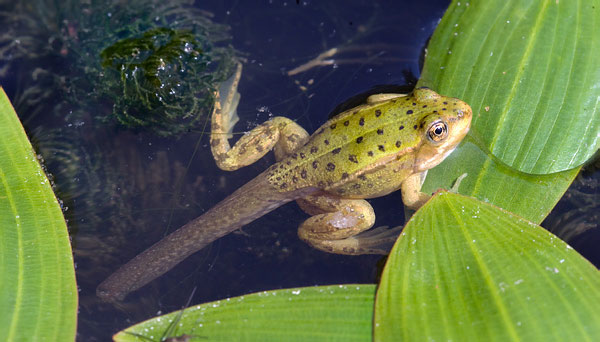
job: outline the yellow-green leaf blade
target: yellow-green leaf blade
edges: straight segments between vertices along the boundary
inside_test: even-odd
[[[29,340],[57,340],[64,341],[73,340],[75,336],[77,303],[77,292],[71,250],[66,225],[60,208],[47,179],[40,166],[19,120],[4,91],[0,87],[0,328],[0,341]]]
[[[177,326],[179,327],[173,336],[189,335],[213,341],[370,341],[372,334],[372,320],[375,285],[365,285],[347,284],[328,286],[288,289],[262,292],[199,305],[185,309]],[[142,336],[156,342],[163,337],[163,333],[178,315],[178,311],[137,324],[114,335],[115,341],[146,341]]]
[[[413,216],[393,250],[387,263],[377,295],[375,319],[375,335],[377,341],[400,340],[514,340],[539,341],[558,340],[591,341],[600,339],[600,275],[597,269],[562,241],[540,227],[493,206],[470,198],[448,193],[443,193],[435,197]]]

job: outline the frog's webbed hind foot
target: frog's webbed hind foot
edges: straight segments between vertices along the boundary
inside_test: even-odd
[[[383,227],[368,230],[375,223],[375,216],[372,208],[367,201],[359,199],[344,199],[324,194],[319,194],[306,197],[297,201],[301,208],[312,216],[299,227],[298,233],[300,238],[315,248],[330,253],[351,255],[372,254],[388,254],[403,227],[398,227],[391,229]]]
[[[234,73],[231,77],[219,84],[217,93],[215,91],[215,110],[219,109],[220,111],[221,118],[219,122],[222,126],[222,130],[226,139],[229,139],[233,137],[233,126],[239,121],[239,117],[237,114],[237,109],[240,99],[240,94],[237,90],[241,76],[242,70],[242,64],[238,62]]]
[[[405,226],[399,226],[393,227],[383,226],[381,227],[373,228],[354,237],[355,239],[359,240],[359,245],[364,249],[372,252],[362,254],[388,254]]]
[[[356,235],[340,240],[330,240],[322,241],[319,246],[313,246],[326,252],[334,253],[338,254],[355,255],[372,254],[387,255],[390,251],[402,230],[403,226],[391,228],[384,226],[382,227],[374,228]]]

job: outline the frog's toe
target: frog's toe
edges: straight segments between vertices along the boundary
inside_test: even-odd
[[[216,100],[220,102],[221,110],[223,117],[224,128],[226,131],[227,140],[232,137],[233,129],[234,125],[239,121],[239,117],[237,114],[237,108],[241,97],[237,89],[237,84],[236,80],[237,74],[234,74],[228,79],[220,84],[219,89],[218,96]]]
[[[380,226],[382,227],[373,228],[369,230],[354,236],[355,239],[359,240],[361,247],[367,249],[374,250],[378,250],[384,253],[375,253],[378,254],[388,254],[401,232],[404,226],[399,226],[390,228],[387,226]]]
[[[229,139],[233,137],[233,128],[238,121],[239,121],[239,117],[237,113],[237,109],[240,99],[240,95],[237,91],[234,95],[234,101],[228,111],[223,114],[228,116],[228,125],[224,128],[226,128],[226,135],[227,139]]]
[[[351,255],[376,254],[388,255],[403,227],[401,226],[390,228],[383,226],[366,231],[354,236],[338,240],[325,240],[309,243],[316,248],[331,253]]]
[[[237,63],[236,69],[232,76],[219,84],[216,98],[215,100],[219,102],[223,117],[222,121],[226,134],[227,139],[232,138],[233,127],[239,120],[237,113],[237,109],[240,99],[240,93],[237,91],[242,70],[242,63]]]
[[[449,191],[453,193],[458,193],[458,190],[461,183],[463,179],[467,177],[469,175],[466,173],[464,173],[458,177],[454,183],[452,187]]]
[[[391,228],[388,226],[379,226],[381,227],[372,228],[356,235],[355,236],[355,237],[363,239],[368,239],[376,236],[379,237],[390,234],[390,231],[394,230],[396,232],[391,233],[397,236],[401,229],[397,232],[395,230],[399,228],[402,228],[402,226],[398,227]]]

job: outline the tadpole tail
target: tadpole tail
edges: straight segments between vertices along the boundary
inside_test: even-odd
[[[99,297],[106,301],[120,301],[129,293],[138,289],[168,271],[189,256],[219,238],[245,225],[288,202],[301,197],[306,193],[311,193],[312,189],[301,190],[291,193],[282,193],[274,190],[267,180],[265,172],[252,180],[219,203],[208,211],[162,239],[121,267],[99,285],[96,292]]]

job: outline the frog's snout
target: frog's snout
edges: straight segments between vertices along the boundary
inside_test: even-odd
[[[470,121],[470,119],[472,116],[472,110],[469,104],[457,98],[452,98],[453,102],[453,107],[452,112],[454,112],[455,113],[454,118],[456,120],[461,120],[466,119]]]
[[[450,120],[455,127],[456,133],[456,140],[460,141],[469,131],[472,118],[472,110],[470,106],[466,103],[458,99],[454,117]]]
[[[465,103],[465,107],[457,109],[457,118],[459,119],[463,119],[463,118],[472,116],[472,111],[470,107],[466,104]]]

